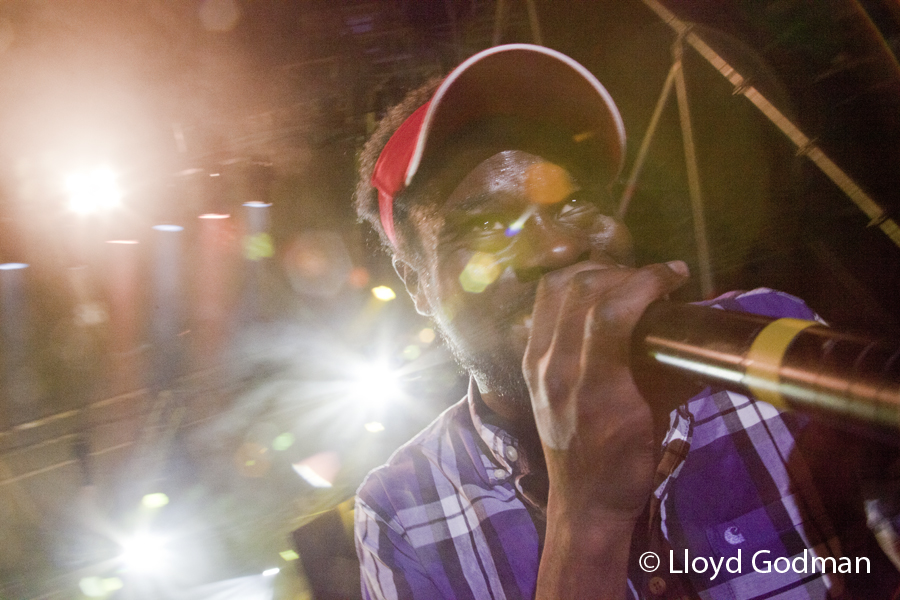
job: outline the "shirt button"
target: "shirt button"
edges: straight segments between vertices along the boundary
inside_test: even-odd
[[[653,595],[660,596],[665,593],[667,586],[665,580],[657,576],[650,579],[648,583],[648,587]]]
[[[495,478],[502,480],[508,478],[509,474],[506,470],[502,469],[496,469],[495,471],[494,469],[494,474]]]
[[[505,455],[508,460],[512,462],[517,461],[518,457],[518,453],[515,447],[511,446],[507,446],[505,449]]]

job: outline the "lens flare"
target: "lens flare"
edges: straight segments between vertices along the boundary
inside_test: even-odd
[[[481,252],[475,252],[459,277],[460,284],[465,291],[472,293],[481,293],[498,278],[502,270],[497,258],[492,254]]]

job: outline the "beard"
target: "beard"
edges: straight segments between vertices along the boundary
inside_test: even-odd
[[[529,392],[522,369],[522,356],[502,333],[508,331],[505,321],[498,326],[480,328],[481,334],[464,336],[452,326],[441,322],[436,323],[439,332],[458,364],[468,372],[478,382],[482,392],[494,392],[511,408],[523,416],[532,414],[532,406]],[[465,339],[467,343],[462,343],[460,339]]]

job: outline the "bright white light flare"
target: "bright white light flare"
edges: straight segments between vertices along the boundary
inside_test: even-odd
[[[122,195],[118,185],[118,176],[106,166],[89,171],[85,171],[71,174],[66,180],[66,185],[69,195],[69,208],[73,211],[80,214],[90,214],[116,207],[120,204]]]
[[[130,570],[141,572],[151,572],[158,571],[166,563],[166,553],[164,540],[158,536],[145,533],[136,535],[131,539],[123,544],[122,562]]]
[[[372,403],[378,404],[396,399],[401,396],[402,392],[396,372],[391,369],[386,365],[362,365],[354,374],[355,383],[353,392],[354,396]]]

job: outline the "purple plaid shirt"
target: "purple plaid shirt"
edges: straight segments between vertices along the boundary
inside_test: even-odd
[[[856,466],[863,462],[878,476],[888,470],[884,448],[866,455],[843,434],[816,425],[796,413],[781,413],[770,405],[730,392],[705,392],[672,413],[646,526],[635,529],[628,585],[631,598],[680,600],[684,598],[743,600],[770,598],[782,600],[841,598],[887,599],[900,583],[899,575],[878,547],[866,524],[862,491],[869,482]],[[365,479],[357,494],[356,535],[364,598],[469,599],[528,599],[534,596],[545,523],[541,506],[526,493],[530,467],[515,438],[494,422],[472,383],[468,396],[445,412]],[[727,294],[705,304],[776,317],[817,318],[800,300],[772,290]],[[801,572],[813,557],[850,559],[852,573]],[[649,549],[660,555],[662,567],[648,575],[638,568],[638,556]],[[779,558],[801,560],[785,572],[758,573]],[[891,522],[878,516],[878,502],[869,500],[869,522],[883,527]],[[721,564],[717,574],[696,560],[698,556]]]

